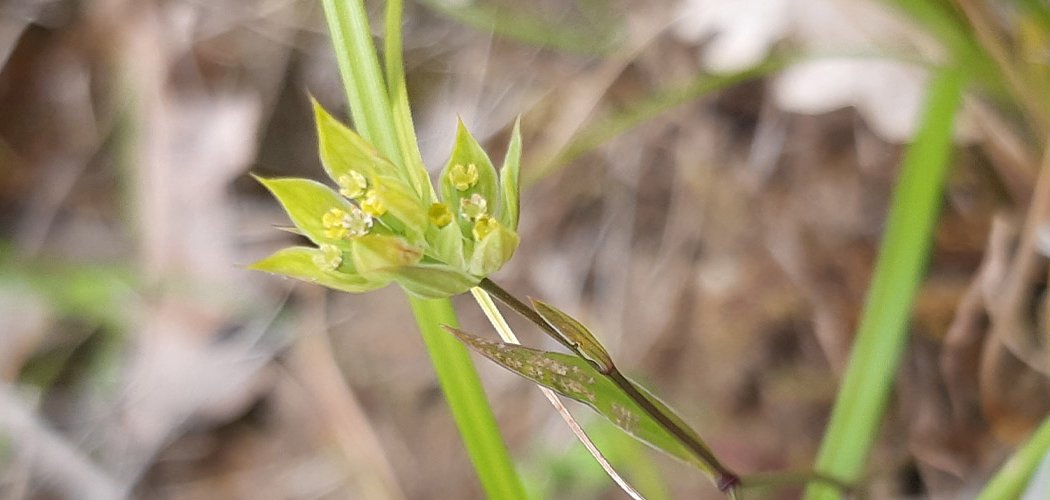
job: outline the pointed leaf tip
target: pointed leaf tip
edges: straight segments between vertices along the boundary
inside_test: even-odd
[[[564,344],[585,359],[595,364],[600,371],[607,374],[612,372],[616,367],[607,351],[590,330],[581,323],[562,311],[544,302],[530,297],[533,307],[541,317],[549,323],[560,335]]]

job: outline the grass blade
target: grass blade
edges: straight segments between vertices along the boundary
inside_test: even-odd
[[[887,224],[874,274],[849,362],[817,461],[817,471],[853,485],[860,478],[881,421],[901,354],[907,342],[907,329],[912,302],[922,277],[940,204],[950,153],[954,118],[962,100],[963,77],[955,70],[941,70],[930,84],[925,111],[917,137],[905,154],[899,182],[894,193]],[[809,486],[806,495],[807,500],[839,499],[840,493],[835,489],[822,484]]]
[[[999,471],[984,487],[977,500],[992,500],[1010,498],[1020,498],[1026,487],[1033,473],[1050,450],[1050,417],[1048,417],[1033,434],[1026,444],[1019,449],[1002,467]]]

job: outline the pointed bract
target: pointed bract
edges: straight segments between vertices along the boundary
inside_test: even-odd
[[[344,238],[330,237],[323,221],[327,213],[334,209],[351,212],[356,209],[352,204],[329,187],[312,180],[293,178],[266,179],[259,177],[254,177],[262,184],[277,198],[296,227],[308,238],[316,244],[334,244],[345,248],[348,244]]]
[[[486,153],[460,120],[457,126],[456,140],[451,155],[440,176],[440,187],[443,201],[454,210],[458,211],[462,204],[461,199],[467,199],[476,194],[486,201],[488,213],[495,213],[499,207],[498,179],[494,166]],[[457,216],[458,222],[465,236],[469,236],[471,226],[470,221]],[[466,189],[458,189],[465,185]]]
[[[336,269],[325,268],[318,266],[318,260],[327,258],[320,249],[307,247],[291,247],[280,250],[272,255],[249,266],[250,269],[262,271],[285,276],[342,291],[353,293],[359,293],[381,288],[389,284],[390,280],[373,280],[367,279],[354,272],[351,266],[345,264]]]
[[[499,221],[508,229],[516,231],[518,226],[520,206],[520,189],[519,184],[521,151],[520,116],[515,122],[507,152],[499,176],[502,198],[499,213]]]

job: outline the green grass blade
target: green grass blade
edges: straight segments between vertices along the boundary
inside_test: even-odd
[[[427,347],[434,361],[434,366],[440,384],[451,409],[469,455],[488,498],[497,499],[516,499],[525,498],[525,492],[498,432],[498,428],[467,350],[455,338],[443,331],[440,325],[457,326],[457,320],[449,300],[427,300],[410,298],[413,311]]]
[[[1050,451],[1050,417],[1048,417],[1033,434],[1029,440],[1005,463],[999,471],[984,487],[977,500],[990,500],[1020,498],[1027,486],[1034,471]]]
[[[894,193],[887,224],[873,278],[847,369],[817,461],[817,470],[852,485],[862,476],[868,455],[877,434],[900,358],[906,344],[911,305],[923,274],[939,209],[951,148],[953,121],[962,99],[963,77],[956,71],[942,70],[929,85],[925,111],[918,134],[904,156],[900,178]],[[823,485],[812,485],[807,490],[807,500],[839,499],[840,494],[836,489]]]
[[[410,297],[412,308],[447,400],[471,460],[488,497],[503,499],[525,498],[525,492],[502,438],[466,348],[439,329],[442,324],[458,324],[450,300],[426,300]],[[399,139],[398,124],[409,124],[406,94],[401,94],[404,85],[402,68],[387,73],[398,80],[391,85],[399,102],[401,118],[396,120],[372,40],[366,12],[362,0],[324,0],[323,3],[351,113],[358,132],[392,161],[403,166],[419,157],[418,146]],[[390,46],[398,50],[396,61],[400,61],[400,40]],[[391,14],[400,17],[400,5],[395,5]],[[395,33],[400,34],[399,23]]]

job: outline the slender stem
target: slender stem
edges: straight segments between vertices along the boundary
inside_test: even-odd
[[[548,334],[560,342],[562,342],[560,336],[554,328],[546,320],[530,307],[516,297],[505,290],[490,279],[486,278],[479,283],[479,287],[494,296],[506,305],[525,318],[543,330]]]
[[[1050,451],[1050,417],[1047,417],[1029,439],[1027,443],[1022,447],[1007,461],[993,478],[987,483],[977,499],[982,500],[991,500],[1007,498],[1019,498],[1040,462],[1045,459]]]
[[[961,103],[964,81],[958,72],[944,69],[932,80],[927,92],[926,105],[919,132],[905,154],[898,183],[895,189],[878,259],[849,361],[817,459],[816,469],[847,483],[855,483],[863,474],[868,455],[874,443],[891,391],[896,370],[908,340],[908,324],[912,303],[922,278],[932,241],[933,231],[942,200],[941,195],[952,149],[952,131],[955,114]],[[837,489],[823,484],[811,484],[806,491],[806,500],[837,500],[842,496]]]
[[[619,387],[644,411],[662,427],[690,449],[695,455],[706,463],[717,475],[716,482],[720,491],[731,491],[736,489],[740,482],[739,476],[721,464],[719,460],[700,442],[694,436],[668,417],[628,379],[613,366],[607,374],[614,383]],[[497,298],[556,339],[561,339],[555,329],[535,311],[527,305],[486,277],[478,286]]]
[[[561,402],[556,393],[552,390],[542,386],[537,386],[556,410],[577,438],[604,470],[622,490],[635,500],[644,500],[641,494],[626,481],[613,467],[604,456],[568,410]],[[519,341],[487,292],[480,288],[475,287],[470,290],[476,301],[502,340],[509,344],[520,345]]]

